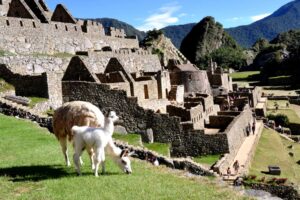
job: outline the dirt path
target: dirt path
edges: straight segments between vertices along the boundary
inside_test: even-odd
[[[231,172],[236,175],[235,176],[229,178],[233,178],[237,175],[241,174],[247,170],[249,163],[248,164],[249,156],[253,156],[250,154],[252,153],[252,149],[255,148],[255,143],[259,138],[256,137],[260,137],[262,132],[263,128],[264,125],[262,121],[256,121],[256,127],[255,134],[251,134],[253,133],[251,132],[250,136],[246,137],[245,141],[244,141],[239,150],[234,160],[238,160],[239,164],[240,167],[238,172],[236,173],[233,168],[233,162],[231,165]]]

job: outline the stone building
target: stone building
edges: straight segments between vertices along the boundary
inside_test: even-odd
[[[219,96],[217,95],[227,94],[231,91],[233,90],[232,85],[232,79],[233,78],[229,77],[229,74],[224,72],[224,70],[220,67],[217,66],[217,63],[210,61],[208,65],[207,73],[212,89],[213,96]]]
[[[186,94],[193,93],[211,94],[211,88],[206,71],[200,70],[194,65],[190,63],[182,64],[175,60],[169,60],[168,66],[167,67],[170,72],[171,82],[172,85],[184,85],[185,92]]]

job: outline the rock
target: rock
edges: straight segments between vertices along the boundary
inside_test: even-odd
[[[114,129],[114,132],[120,134],[125,135],[129,134],[128,133],[125,127],[118,125],[116,125]]]
[[[142,141],[148,143],[153,143],[154,141],[153,130],[151,129],[147,129],[146,131],[142,133]]]

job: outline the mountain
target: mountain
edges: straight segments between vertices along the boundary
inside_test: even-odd
[[[126,23],[115,19],[109,18],[97,18],[95,19],[89,19],[91,20],[99,22],[105,27],[113,27],[121,29],[124,29],[127,36],[133,36],[137,35],[140,42],[141,41],[142,41],[146,35],[146,33],[142,31],[140,31],[136,29],[132,26]]]
[[[147,32],[147,35],[143,41],[141,41],[141,45],[146,48],[152,50],[152,52],[158,54],[162,64],[163,62],[164,66],[168,65],[169,60],[176,60],[183,64],[189,62],[185,57],[173,44],[169,38],[165,37],[162,31],[160,30],[153,30]]]
[[[255,43],[259,38],[265,38],[271,40],[277,36],[280,33],[288,31],[292,29],[300,29],[300,0],[296,0],[289,3],[283,6],[276,11],[271,15],[263,19],[246,26],[242,26],[234,28],[227,29],[226,31],[241,45],[245,47],[249,47]]]
[[[161,29],[166,37],[170,38],[174,45],[179,49],[182,41],[188,34],[196,24],[197,23],[189,23],[191,24],[180,25],[170,26],[164,27],[166,28]]]
[[[220,66],[224,68],[229,67],[233,68],[238,69],[245,64],[245,59],[242,50],[236,42],[224,31],[223,26],[212,17],[206,17],[196,24],[183,40],[181,44],[180,50],[185,57],[200,68],[206,68],[208,63],[211,59],[217,62]]]
[[[295,0],[283,6],[276,11],[271,15],[263,19],[246,26],[241,26],[233,28],[225,29],[241,46],[249,48],[260,38],[264,38],[270,40],[274,38],[280,33],[288,31],[292,29],[300,29],[300,0]],[[166,36],[170,38],[178,49],[183,39],[191,30],[195,24],[187,24],[185,25],[173,26],[169,26],[162,29]]]

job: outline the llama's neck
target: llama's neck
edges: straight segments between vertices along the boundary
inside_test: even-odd
[[[113,140],[111,139],[108,143],[107,148],[111,156],[113,156],[115,158],[119,158],[122,152],[122,150],[114,144]]]
[[[105,125],[104,126],[105,132],[111,136],[112,136],[114,129],[114,124],[112,120],[106,118],[105,121]]]

